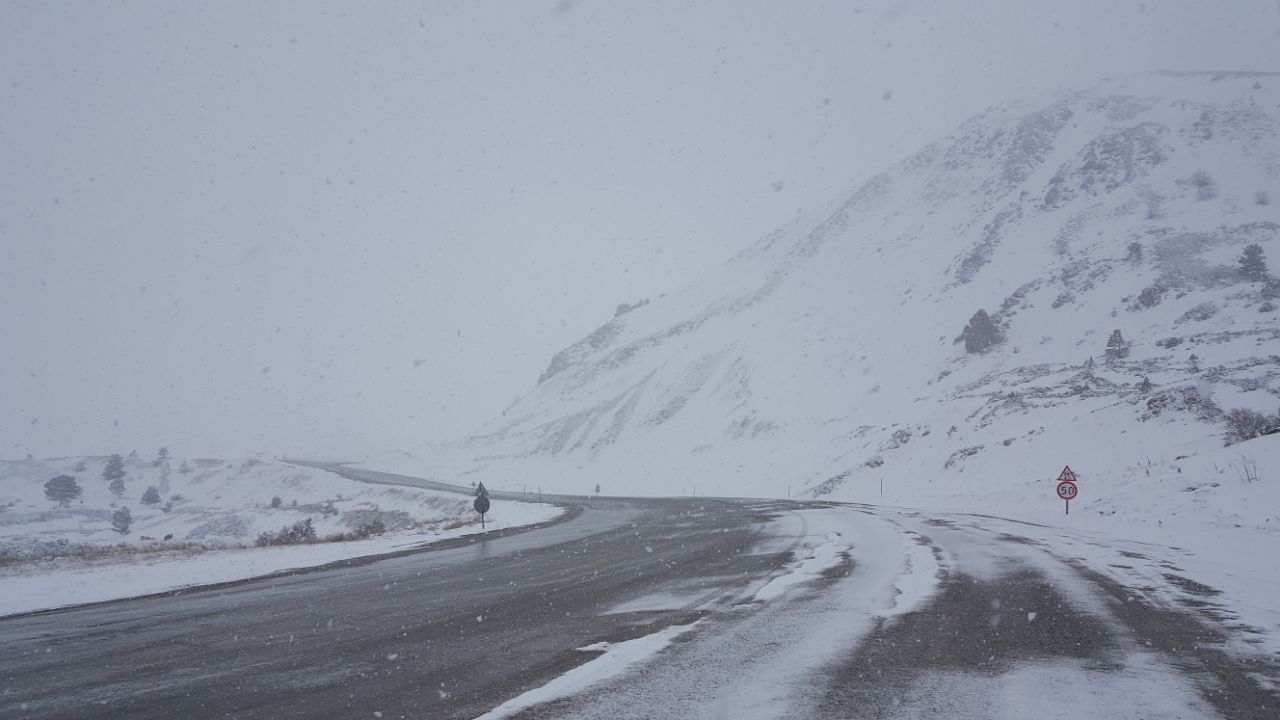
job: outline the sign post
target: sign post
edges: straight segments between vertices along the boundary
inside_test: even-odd
[[[474,509],[481,515],[482,525],[482,529],[486,528],[485,515],[491,506],[487,491],[481,481],[476,490],[475,499],[473,503]]]
[[[1056,495],[1065,501],[1065,514],[1069,514],[1069,509],[1070,501],[1078,496],[1078,488],[1076,484],[1078,477],[1069,466],[1065,466],[1057,480]]]

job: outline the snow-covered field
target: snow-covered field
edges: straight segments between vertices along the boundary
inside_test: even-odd
[[[268,461],[124,459],[123,493],[116,495],[103,475],[108,457],[85,457],[0,463],[0,615],[167,591],[198,585],[230,581],[345,559],[390,552],[481,531],[480,521],[467,496],[396,486],[382,486],[356,482],[325,471]],[[561,514],[560,508],[551,505],[494,500],[487,521],[489,530],[547,521]],[[309,520],[320,542],[256,547],[257,538]],[[74,477],[81,493],[63,504],[46,496],[46,482],[63,474]],[[334,535],[356,533],[377,521],[385,529],[360,539],[323,543]],[[126,529],[114,517],[123,508],[129,508],[131,521]],[[142,495],[154,486],[157,502],[143,503]]]

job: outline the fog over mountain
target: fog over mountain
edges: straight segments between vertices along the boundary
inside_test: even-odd
[[[0,397],[0,456],[102,453],[168,445],[183,455],[291,454],[359,457],[474,436],[467,451],[580,457],[607,452],[611,411],[635,407],[620,437],[660,439],[672,453],[753,438],[820,443],[863,426],[940,427],[915,401],[928,391],[946,408],[962,394],[994,391],[969,373],[1040,363],[1081,363],[1100,343],[1040,325],[1085,316],[1102,341],[1115,325],[1138,347],[1158,339],[1144,320],[1172,310],[1177,289],[1154,312],[1131,311],[1120,299],[1159,281],[1170,237],[1142,236],[1147,264],[1124,274],[1112,262],[1132,235],[1167,227],[1212,239],[1188,261],[1219,267],[1262,231],[1220,231],[1263,219],[1249,198],[1263,188],[1263,157],[1225,130],[1204,141],[1186,135],[1182,96],[1230,116],[1255,92],[1260,113],[1274,113],[1273,81],[1164,76],[1159,87],[1116,90],[1136,97],[1132,123],[1086,105],[1101,77],[1147,77],[1152,70],[1272,70],[1280,28],[1280,4],[1263,0],[1226,3],[847,2],[799,9],[774,3],[620,5],[588,2],[506,5],[381,3],[361,10],[311,4],[107,5],[3,4],[0,15]],[[1008,338],[993,354],[967,362],[952,342],[976,309],[984,307]],[[1080,214],[1097,202],[1116,209],[1158,198],[1164,224]],[[838,474],[878,453],[851,443],[835,454],[824,446],[811,470]],[[1102,178],[1071,156],[1131,146],[1130,164]],[[1212,175],[1218,196],[1190,202],[1180,181],[1199,169]],[[1017,100],[1031,108],[985,115],[921,156],[912,154],[988,108]],[[601,358],[648,338],[665,338],[606,373]],[[582,411],[600,415],[566,434],[559,449],[548,426]],[[1248,178],[1201,150],[1217,144],[1247,160]],[[574,344],[621,307],[649,299],[582,345]],[[1238,316],[1227,297],[1204,296],[1219,308],[1210,324]],[[698,408],[716,386],[724,407],[705,417]],[[1082,236],[1046,244],[1078,217]],[[795,376],[821,383],[798,402]],[[801,432],[816,418],[842,419],[818,433]],[[917,167],[948,173],[946,183],[911,174]],[[673,430],[692,417],[710,418],[693,433]],[[1051,279],[1079,267],[1076,281]]]
[[[479,478],[537,477],[590,486],[599,477],[622,493],[683,492],[781,494],[787,490],[837,494],[886,476],[897,486],[934,482],[956,486],[1013,478],[1061,458],[1118,474],[1127,463],[1219,449],[1224,443],[1226,413],[1237,408],[1272,415],[1280,405],[1280,280],[1241,266],[1251,244],[1270,257],[1280,250],[1280,73],[1159,73],[1066,94],[1044,105],[1007,104],[985,112],[824,208],[792,221],[682,291],[616,309],[616,317],[551,358],[536,388],[466,443],[480,458]]]

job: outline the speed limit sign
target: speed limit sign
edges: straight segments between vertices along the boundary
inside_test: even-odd
[[[1072,482],[1065,482],[1065,481],[1058,484],[1057,489],[1057,495],[1065,501],[1069,501],[1076,498],[1078,491],[1076,484]]]

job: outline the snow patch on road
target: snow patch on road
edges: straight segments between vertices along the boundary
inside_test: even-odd
[[[584,647],[580,651],[601,651],[602,655],[557,677],[548,683],[508,701],[481,716],[476,720],[497,720],[511,716],[535,706],[578,694],[602,681],[620,675],[636,665],[654,656],[677,638],[692,630],[703,621],[699,620],[689,624],[671,626],[649,635],[616,644],[598,643]]]
[[[774,578],[758,590],[753,597],[754,602],[766,602],[779,597],[795,586],[818,578],[826,571],[838,567],[851,549],[850,545],[841,543],[841,533],[836,531],[827,532],[826,540],[815,547],[811,546],[805,547],[808,551],[805,557],[794,563],[786,574]]]
[[[676,611],[714,610],[719,603],[726,600],[724,587],[739,587],[742,578],[737,575],[720,576],[708,575],[696,578],[673,581],[647,588],[647,592],[619,602],[601,613],[605,615],[640,614],[655,614],[648,622],[657,621],[657,613]],[[631,619],[630,622],[646,622],[642,619]]]
[[[882,611],[881,616],[887,618],[900,616],[914,611],[921,607],[937,592],[940,581],[939,576],[942,569],[934,553],[934,549],[924,537],[915,532],[903,531],[902,538],[906,562],[905,570],[894,582],[895,594],[892,607]]]
[[[751,718],[814,717],[829,675],[880,621],[880,612],[894,604],[895,584],[903,576],[905,544],[901,527],[882,517],[863,514],[845,506],[778,513],[752,548],[793,549],[801,559],[764,595],[780,594],[773,602],[749,602],[730,611],[710,613],[695,640],[671,646],[658,662],[648,663],[593,689],[559,701],[554,715],[569,720],[628,717]],[[781,592],[797,583],[813,580],[826,568],[839,566],[846,551],[854,561],[851,574],[821,584],[821,592]],[[739,596],[749,601],[763,587]]]
[[[995,676],[969,672],[940,672],[919,677],[906,695],[896,699],[892,710],[881,716],[891,720],[927,717],[977,717],[1007,720],[1049,716],[1059,720],[1091,720],[1095,718],[1214,718],[1219,716],[1176,669],[1153,654],[1140,652],[1127,655],[1115,667],[1093,668],[1086,662],[1074,659],[1055,660],[1026,665]]]

